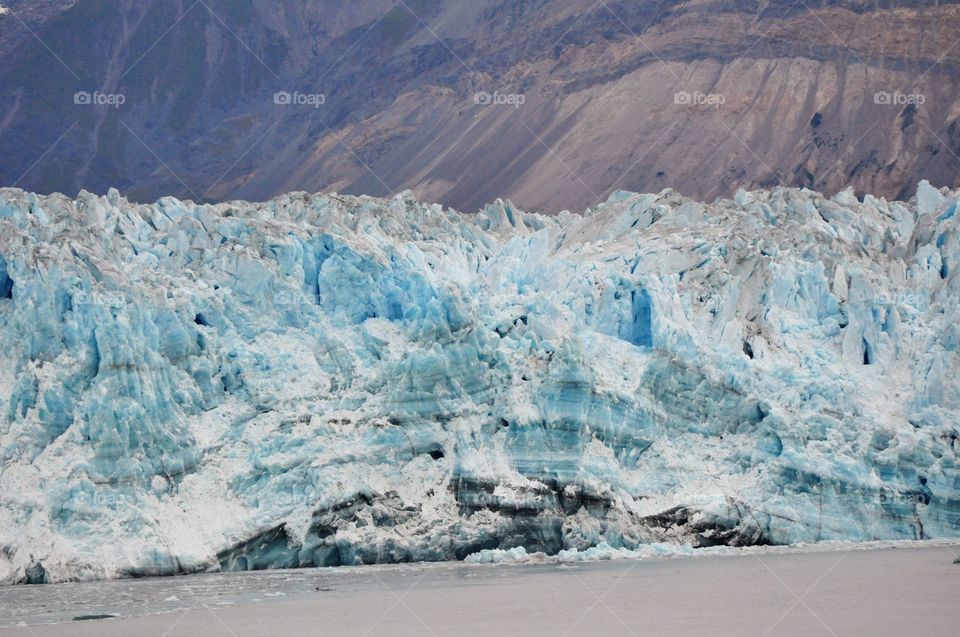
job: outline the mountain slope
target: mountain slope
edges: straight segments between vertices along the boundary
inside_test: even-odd
[[[0,182],[46,192],[57,190],[73,195],[81,187],[102,193],[113,184],[142,201],[169,194],[203,200],[264,199],[293,189],[386,195],[408,188],[421,197],[471,211],[504,194],[525,208],[554,212],[596,205],[615,189],[658,190],[669,185],[702,200],[730,194],[738,187],[802,186],[830,192],[852,185],[858,191],[905,198],[921,177],[940,185],[957,185],[960,149],[958,82],[960,75],[960,7],[950,1],[930,7],[911,2],[590,2],[413,1],[304,2],[86,0],[34,3],[11,1],[12,15],[0,16],[0,48],[6,55],[0,78]],[[73,93],[94,90],[126,97],[120,108],[75,105]],[[323,106],[274,104],[277,91],[324,95]],[[522,95],[522,105],[476,103],[476,94]],[[682,94],[710,103],[676,104],[675,95]]]

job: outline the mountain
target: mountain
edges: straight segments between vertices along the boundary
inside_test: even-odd
[[[656,192],[669,186],[700,200],[732,195],[737,188],[806,187],[832,193],[852,185],[856,192],[906,199],[921,177],[941,186],[959,186],[960,7],[954,2],[820,0],[619,2],[603,0],[505,1],[393,0],[254,2],[250,0],[5,0],[10,12],[0,16],[0,184],[74,195],[82,188],[103,194],[112,185],[140,202],[171,194],[196,200],[265,199],[296,189],[386,196],[411,188],[419,197],[473,212],[500,195],[525,208],[552,213],[595,206],[616,189]],[[75,104],[74,95],[97,93],[103,104]]]
[[[501,200],[472,215],[421,203],[407,191],[391,199],[293,193],[268,202],[199,205],[167,197],[151,205],[132,204],[119,195],[41,196],[10,188],[0,194],[0,582],[42,582],[205,571],[497,557],[499,551],[600,552],[782,543],[960,537],[960,474],[959,191],[938,190],[923,181],[910,203],[844,193],[829,198],[807,190],[738,191],[734,199],[703,205],[667,190],[653,196],[619,192],[584,216],[527,214]]]

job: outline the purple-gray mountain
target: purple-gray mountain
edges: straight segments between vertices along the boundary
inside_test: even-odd
[[[529,210],[584,209],[618,189],[657,191],[669,186],[701,200],[730,194],[739,187],[806,186],[830,193],[847,185],[890,197],[908,197],[921,177],[937,185],[960,186],[960,7],[954,2],[807,0],[736,1],[492,0],[275,0],[3,0],[0,28],[0,185],[73,195],[81,188],[100,193],[114,185],[140,201],[170,194],[196,200],[265,199],[290,189],[383,195],[409,188],[419,196],[470,211],[501,195]]]

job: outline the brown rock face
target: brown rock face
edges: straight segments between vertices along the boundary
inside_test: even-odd
[[[830,193],[848,186],[890,197],[907,197],[921,177],[937,185],[960,186],[960,5],[952,3],[777,0],[766,2],[555,0],[360,0],[354,1],[142,0],[4,0],[11,12],[0,17],[0,184],[73,194],[81,188],[101,192],[114,185],[143,200],[169,194],[194,199],[263,199],[288,190],[328,190],[383,195],[410,188],[420,197],[470,211],[501,195],[523,208],[553,212],[592,206],[615,190],[657,191],[669,186],[700,200],[729,195],[739,187],[806,186]],[[80,92],[90,93],[92,104],[75,103]]]

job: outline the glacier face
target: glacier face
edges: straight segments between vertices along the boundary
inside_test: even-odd
[[[617,549],[659,543],[691,546],[960,536],[958,317],[958,198],[922,182],[910,203],[781,189],[701,205],[668,191],[654,195],[619,193],[584,215],[528,215],[501,201],[472,216],[419,203],[407,192],[388,200],[294,193],[263,204],[196,205],[167,198],[149,206],[83,193],[75,200],[0,189],[0,583],[14,583],[257,568],[453,559],[494,548],[554,552],[604,545]]]

